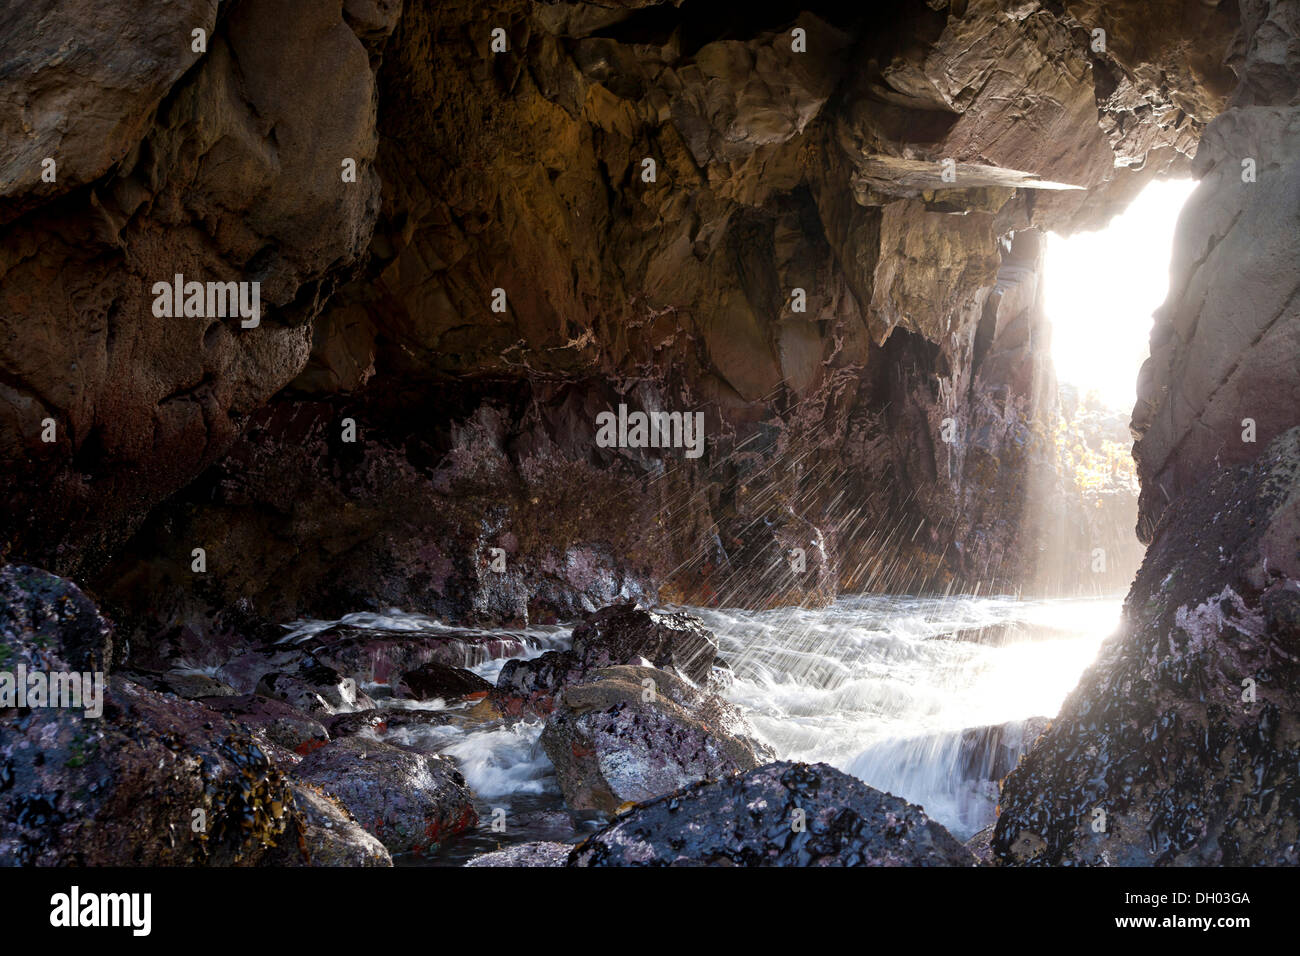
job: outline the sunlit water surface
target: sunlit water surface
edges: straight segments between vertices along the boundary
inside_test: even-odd
[[[993,821],[997,784],[971,755],[967,730],[1012,723],[1003,739],[1012,745],[1012,761],[1021,744],[1016,722],[1054,715],[1119,619],[1120,599],[1022,600],[1006,597],[849,596],[827,608],[754,611],[684,608],[702,617],[715,634],[732,676],[724,695],[746,709],[758,735],[783,759],[825,762],[921,806],[962,840]],[[550,764],[540,744],[541,720],[515,720],[411,728],[386,739],[444,753],[456,760],[476,795],[485,827],[445,848],[431,863],[451,863],[499,845],[537,839],[578,839],[599,821],[567,819]],[[381,628],[436,629],[444,626],[418,615],[350,615],[349,624]],[[516,632],[529,642],[528,658],[569,643],[569,628],[545,627]],[[503,836],[486,828],[495,808],[503,808],[514,823]],[[505,660],[471,665],[475,672],[494,682]]]

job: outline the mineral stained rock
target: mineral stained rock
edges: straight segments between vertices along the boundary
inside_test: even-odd
[[[1300,430],[1297,426],[1275,439],[1251,465],[1224,468],[1166,508],[1126,604],[1122,628],[1105,645],[1046,733],[1004,782],[992,850],[999,862],[1012,864],[1135,865],[1294,865],[1300,862],[1300,655]]]
[[[764,765],[745,774],[699,784],[637,806],[576,847],[569,859],[569,866],[677,865],[800,866],[971,866],[976,861],[964,847],[919,808],[825,765],[781,762]]]

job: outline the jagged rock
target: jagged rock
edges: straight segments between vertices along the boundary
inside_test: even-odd
[[[1139,535],[1149,541],[1165,507],[1198,485],[1207,468],[1251,461],[1272,438],[1300,422],[1300,378],[1296,373],[1296,356],[1300,354],[1300,302],[1297,298],[1300,245],[1290,203],[1279,200],[1300,190],[1300,112],[1295,104],[1296,74],[1300,69],[1300,19],[1292,3],[1251,0],[1243,5],[1243,41],[1234,65],[1242,80],[1229,110],[1209,124],[1196,155],[1195,170],[1199,183],[1180,219],[1172,263],[1169,296],[1157,312],[1151,335],[1151,356],[1142,367],[1132,425],[1142,487]],[[1246,181],[1250,164],[1255,182]]]
[[[560,688],[568,684],[580,682],[586,671],[573,651],[549,651],[535,658],[510,660],[503,667],[491,697],[495,703],[513,714],[526,710],[541,713],[548,713],[553,709],[556,695]]]
[[[95,715],[74,707],[7,708],[0,714],[0,816],[12,824],[0,839],[0,860],[11,865],[390,865],[389,854],[336,804],[293,778],[246,727],[204,706],[109,674]],[[111,629],[74,584],[36,569],[8,566],[0,570],[0,659],[6,671],[19,665],[47,673],[100,666],[111,645]],[[237,697],[219,696],[209,702],[243,719],[287,706],[262,700],[262,709]]]
[[[486,694],[494,687],[491,683],[473,672],[462,668],[448,666],[431,660],[413,670],[406,671],[401,677],[399,687],[405,695],[418,700],[428,700],[437,698],[454,699]]]
[[[675,865],[806,866],[970,866],[975,860],[943,827],[927,818],[922,810],[828,766],[783,762],[765,765],[742,775],[699,784],[635,807],[575,848],[569,866]]]
[[[478,819],[462,776],[449,758],[415,753],[362,737],[344,737],[311,752],[293,769],[296,777],[315,784],[339,799],[365,829],[379,838],[391,853],[425,853],[453,835],[475,825]]]
[[[0,859],[8,864],[68,865],[217,863],[222,865],[256,863],[281,841],[295,840],[299,831],[289,783],[245,731],[200,705],[156,693],[104,671],[111,652],[111,629],[74,584],[39,570],[11,565],[0,570],[0,666],[9,685],[0,723],[0,817],[8,822],[0,838]],[[15,695],[20,681],[25,685],[25,707]],[[194,831],[195,811],[202,813],[203,829]],[[48,680],[51,687],[38,698],[34,690]],[[77,693],[68,691],[74,674]]]
[[[1300,674],[1294,651],[1300,639],[1300,428],[1294,428],[1274,440],[1252,465],[1224,468],[1167,507],[1127,601],[1121,631],[1109,639],[1048,730],[1004,782],[992,849],[1000,862],[1026,864],[1195,865],[1295,865],[1300,859],[1298,787]]]
[[[1036,489],[1050,465],[1033,436],[1053,431],[1056,410],[1041,403],[1045,349],[1033,307],[1034,257],[1005,247],[1044,230],[1099,225],[1149,179],[1181,170],[1233,85],[1223,59],[1238,18],[1236,5],[1185,0],[896,6],[885,21],[862,8],[730,10],[661,5],[446,3],[440,5],[243,0],[217,18],[210,2],[184,2],[146,23],[119,1],[85,15],[82,0],[50,0],[40,18],[18,13],[0,53],[0,115],[23,117],[0,156],[0,273],[0,315],[35,317],[0,333],[0,460],[14,482],[0,537],[16,554],[43,556],[92,580],[145,666],[162,669],[172,643],[194,649],[265,623],[398,606],[461,622],[567,621],[619,600],[825,605],[839,589],[1024,585],[1037,571],[1023,544],[1064,540],[1050,529],[1020,533],[1021,515],[989,488]],[[178,272],[206,279],[257,278],[266,308],[261,326],[158,320],[148,313],[150,283]],[[676,448],[598,448],[594,417],[622,403],[644,412],[701,410],[707,439],[699,460]],[[1253,104],[1285,84],[1285,4],[1266,28],[1253,0],[1236,54]],[[477,23],[510,23],[510,51],[493,56]],[[1015,310],[996,305],[1011,267],[1027,274]],[[57,152],[61,176],[47,185],[31,163]],[[886,555],[861,531],[899,524]],[[950,416],[964,438],[950,447],[933,436]],[[210,573],[190,573],[191,548],[208,548]],[[209,29],[207,54],[190,50],[193,23]],[[340,156],[358,159],[358,181],[341,182]],[[509,292],[506,312],[489,310],[495,288]],[[58,423],[55,443],[40,440],[45,417]],[[491,569],[491,548],[509,555],[505,572]],[[941,160],[954,160],[957,182],[942,180]],[[1096,25],[1108,31],[1105,49],[1090,46]],[[1002,341],[985,356],[984,324]],[[29,56],[12,37],[42,38]]]
[[[540,738],[555,769],[557,780],[570,810],[599,810],[610,814],[626,803],[645,800],[702,779],[712,779],[751,769],[773,755],[749,736],[752,732],[738,709],[714,695],[704,695],[670,673],[650,667],[622,666],[592,670],[585,675],[584,683],[565,686]]]
[[[989,825],[973,835],[964,845],[980,865],[994,865],[995,861],[991,847],[991,843],[995,830],[995,825]]]
[[[564,866],[573,848],[570,844],[554,842],[536,842],[516,845],[496,851],[475,856],[463,865],[469,867],[555,867]]]

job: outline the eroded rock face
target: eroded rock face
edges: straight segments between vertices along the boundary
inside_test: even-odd
[[[643,801],[700,780],[715,779],[751,769],[773,756],[749,736],[752,732],[737,708],[716,696],[702,694],[669,673],[652,667],[621,666],[594,670],[586,674],[583,683],[563,687],[559,704],[549,718],[541,737],[569,809],[614,812],[626,803]]]
[[[1271,439],[1300,422],[1300,303],[1297,299],[1300,245],[1296,207],[1300,189],[1300,109],[1294,104],[1300,67],[1300,14],[1293,3],[1250,0],[1242,3],[1242,33],[1230,60],[1241,80],[1227,110],[1207,127],[1195,160],[1195,172],[1200,183],[1181,216],[1174,253],[1169,296],[1158,311],[1151,337],[1151,357],[1143,367],[1132,425],[1142,484],[1140,536],[1150,538],[1166,506],[1190,491],[1210,468],[1252,460]]]
[[[579,845],[568,860],[572,866],[717,865],[764,866],[970,866],[975,858],[941,826],[927,818],[921,809],[870,787],[828,766],[778,762],[720,781],[701,783],[634,808]],[[791,825],[797,817],[803,821],[803,830]]]
[[[1223,469],[1167,507],[1126,604],[1122,629],[1107,642],[1044,736],[1004,782],[992,851],[1000,862],[1022,864],[1199,865],[1294,865],[1300,861],[1300,784],[1296,769],[1300,754],[1300,671],[1296,665],[1300,636],[1300,427],[1275,438],[1253,464]]]
[[[126,3],[88,4],[72,1],[23,5],[5,13],[0,53],[0,111],[5,125],[0,157],[0,461],[8,485],[3,537],[23,553],[66,573],[96,570],[153,507],[223,456],[251,413],[302,371],[311,350],[311,318],[365,252],[379,209],[379,180],[375,171],[377,95],[370,52],[397,20],[397,5],[380,5],[386,14],[358,36],[339,3],[191,0],[157,11]],[[156,318],[154,286],[179,274],[194,282],[260,282],[261,325],[248,329],[236,318]],[[344,183],[340,168],[347,157],[357,164],[357,181]],[[46,156],[56,162],[56,182],[41,179]],[[195,52],[193,30],[205,31],[206,51]]]

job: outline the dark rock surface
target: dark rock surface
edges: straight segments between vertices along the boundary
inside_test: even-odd
[[[713,779],[752,769],[772,755],[749,737],[752,732],[738,709],[715,695],[703,695],[670,673],[648,667],[620,666],[589,671],[582,682],[565,686],[540,738],[551,761],[569,809],[614,812],[626,803],[646,800],[703,779]]]
[[[312,751],[293,769],[296,777],[318,786],[339,799],[365,829],[376,836],[391,853],[425,853],[448,838],[476,824],[478,819],[462,776],[449,758],[412,752],[362,737],[345,737]]]
[[[1126,603],[1122,630],[1109,639],[1048,730],[1003,784],[993,852],[1001,863],[1113,865],[1294,865],[1300,861],[1300,710],[1300,671],[1296,664],[1300,635],[1300,428],[1293,428],[1272,442],[1252,465],[1224,468],[1166,509]]]
[[[301,755],[330,740],[330,734],[320,720],[280,700],[259,695],[248,694],[198,699],[207,707],[245,725],[272,743]]]
[[[613,605],[590,616],[574,628],[572,650],[584,668],[591,669],[634,663],[640,657],[657,668],[675,672],[699,685],[707,683],[717,650],[717,641],[699,618],[685,613],[666,613],[629,605]]]
[[[413,670],[407,671],[401,676],[399,688],[404,695],[418,700],[451,699],[486,695],[494,686],[488,681],[471,671],[430,661]]]
[[[498,705],[511,712],[526,710],[548,714],[555,704],[555,696],[562,687],[583,682],[592,671],[613,666],[646,664],[681,675],[701,686],[709,681],[717,654],[717,640],[700,619],[685,612],[668,613],[630,604],[617,604],[602,609],[584,618],[574,629],[571,649],[547,652],[533,659],[508,661],[503,667],[492,695]]]
[[[569,866],[668,865],[811,866],[971,866],[975,859],[943,827],[927,818],[922,810],[823,764],[811,765],[784,762],[769,764],[742,775],[696,785],[635,807],[574,849]],[[794,828],[802,810],[803,831]]]

